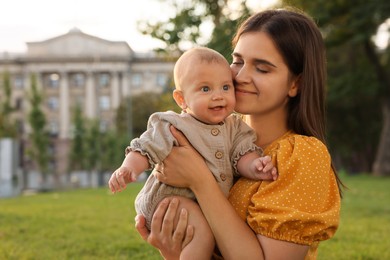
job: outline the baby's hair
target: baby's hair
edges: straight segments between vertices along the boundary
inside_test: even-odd
[[[203,63],[201,62],[214,63],[225,64],[229,67],[229,64],[225,57],[218,52],[212,49],[205,47],[194,47],[185,52],[180,56],[175,65],[174,70],[174,80],[176,88],[180,89],[180,79],[184,73],[183,72],[187,66],[193,66],[194,63]],[[187,62],[192,61],[189,63]]]

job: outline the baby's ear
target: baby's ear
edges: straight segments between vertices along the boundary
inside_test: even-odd
[[[182,108],[182,110],[185,110],[187,107],[187,105],[186,105],[182,91],[175,89],[173,92],[173,97],[178,106]]]

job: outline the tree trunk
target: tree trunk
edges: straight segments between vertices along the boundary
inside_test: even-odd
[[[373,167],[373,174],[377,176],[390,176],[390,99],[386,99],[383,103],[382,107],[383,115],[383,121],[382,130],[379,143],[375,161]]]
[[[384,67],[381,64],[378,56],[375,52],[375,48],[368,38],[364,43],[365,50],[368,58],[373,65],[377,74],[378,80],[382,84],[380,93],[383,97],[382,106],[383,124],[377,152],[375,161],[373,165],[373,174],[379,176],[390,176],[390,78]]]

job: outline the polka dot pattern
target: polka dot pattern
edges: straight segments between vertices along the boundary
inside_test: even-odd
[[[315,257],[319,241],[328,239],[334,235],[339,224],[340,200],[337,184],[331,165],[331,158],[325,145],[317,139],[288,132],[265,149],[264,154],[270,155],[279,172],[279,177],[277,181],[255,181],[243,178],[239,179],[230,192],[229,199],[239,215],[245,220],[256,233],[275,239],[312,246],[307,258]]]

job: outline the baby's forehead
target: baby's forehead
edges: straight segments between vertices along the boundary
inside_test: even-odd
[[[230,71],[230,66],[228,62],[223,55],[211,49],[205,48],[194,48],[184,53],[179,59],[176,63],[174,70],[174,78],[176,87],[180,89],[185,86],[182,86],[184,80],[188,80],[194,76],[195,71],[202,70],[206,67],[210,66],[210,70],[213,70],[217,68],[222,68]]]

